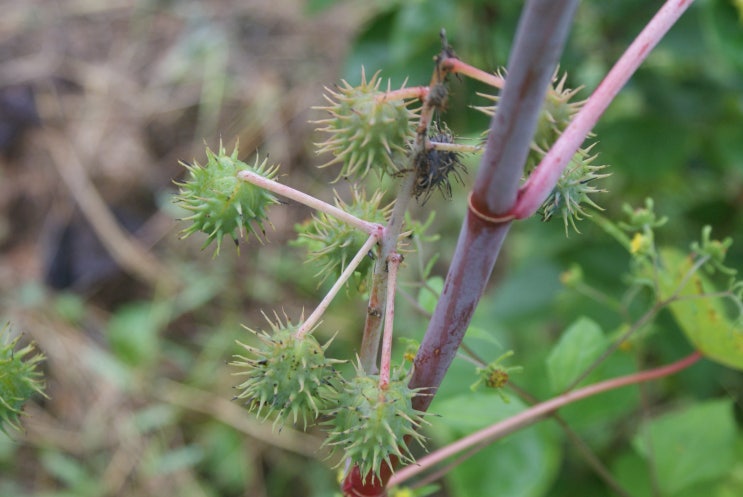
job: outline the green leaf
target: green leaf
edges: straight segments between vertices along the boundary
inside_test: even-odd
[[[562,336],[550,353],[547,359],[547,369],[553,391],[557,393],[563,392],[573,382],[595,361],[606,348],[606,340],[601,329],[598,324],[586,317],[581,317],[572,324]]]
[[[694,346],[708,358],[729,367],[743,370],[743,321],[730,318],[720,298],[704,297],[704,295],[717,292],[712,283],[698,270],[690,275],[689,271],[694,263],[693,259],[676,249],[666,248],[660,250],[662,265],[658,274],[658,299],[665,300],[677,293],[679,299],[669,305],[672,315],[681,329]],[[651,276],[652,268],[647,268],[647,276]]]
[[[663,495],[672,495],[695,483],[725,476],[735,463],[736,429],[730,400],[716,400],[702,403],[661,416],[644,425],[633,441],[634,448],[646,459],[653,459],[657,482]]]
[[[132,366],[150,364],[156,359],[158,352],[158,332],[162,320],[158,319],[156,305],[145,302],[140,302],[123,305],[111,318],[106,331],[114,353],[125,363]]]
[[[436,276],[428,279],[425,287],[422,287],[418,295],[418,304],[425,310],[430,313],[434,313],[433,312],[443,289],[444,280],[440,277]]]
[[[514,497],[537,497],[545,495],[558,472],[560,456],[560,445],[551,426],[544,424],[527,428],[511,435],[505,440],[494,443],[448,473],[451,495],[462,496]],[[442,402],[433,402],[432,411],[442,415],[431,418],[433,437],[442,444],[451,442],[486,426],[512,416],[527,408],[519,399],[513,398],[509,404],[503,403],[499,396],[469,392],[448,398]]]

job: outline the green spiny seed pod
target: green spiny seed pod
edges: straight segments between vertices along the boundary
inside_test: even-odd
[[[297,326],[288,321],[284,325],[276,315],[276,323],[269,321],[273,333],[250,331],[256,334],[261,343],[258,347],[253,347],[237,342],[250,353],[251,357],[237,355],[231,365],[241,369],[234,374],[247,377],[237,388],[240,392],[235,399],[245,399],[249,411],[256,411],[257,416],[267,418],[276,415],[274,424],[282,424],[288,420],[294,423],[301,419],[305,427],[309,421],[315,421],[321,410],[328,407],[328,403],[341,379],[333,365],[343,361],[325,358],[325,351],[330,342],[321,346],[311,333],[300,337],[296,336]]]
[[[383,462],[393,469],[393,457],[405,463],[412,463],[414,459],[406,443],[406,436],[423,445],[425,438],[418,431],[424,420],[425,413],[412,409],[412,399],[418,392],[408,387],[409,376],[403,368],[398,369],[386,388],[380,387],[379,375],[366,375],[359,366],[356,377],[345,384],[345,388],[338,394],[337,402],[338,406],[327,411],[333,418],[325,424],[332,427],[324,445],[332,448],[340,447],[352,464],[358,467],[364,481],[370,476],[378,478]]]
[[[593,165],[592,161],[597,157],[590,154],[592,146],[587,149],[580,149],[574,156],[571,162],[559,178],[555,187],[540,209],[544,221],[548,221],[557,212],[561,212],[567,234],[569,225],[579,233],[575,220],[580,220],[589,215],[584,208],[585,204],[599,210],[604,210],[592,200],[588,195],[607,191],[596,187],[591,183],[610,175],[598,173],[607,166],[603,165]]]
[[[373,166],[380,173],[388,173],[393,174],[404,168],[408,150],[408,144],[414,136],[413,120],[417,114],[408,108],[408,103],[403,100],[386,98],[386,93],[379,90],[381,80],[376,73],[367,83],[365,74],[362,68],[361,84],[355,88],[345,81],[335,91],[327,88],[325,98],[331,105],[314,108],[327,111],[331,117],[314,123],[325,126],[318,130],[330,135],[325,141],[317,144],[319,153],[330,152],[334,158],[320,167],[325,167],[340,163],[342,167],[337,179],[354,175],[361,180]]]
[[[348,262],[357,254],[369,235],[325,213],[319,213],[306,223],[294,226],[299,236],[293,244],[305,246],[309,253],[309,260],[316,262],[320,268],[317,274],[321,283],[331,275],[336,280],[345,268]],[[336,195],[335,205],[339,208],[369,222],[386,223],[392,209],[392,204],[385,206],[380,206],[383,196],[382,192],[377,192],[367,199],[365,192],[353,189],[353,200],[350,205],[346,203]],[[366,258],[358,267],[356,271],[356,282],[359,289],[363,289],[373,265],[372,258]]]
[[[189,175],[188,181],[175,183],[180,187],[180,193],[175,197],[174,201],[193,213],[184,220],[192,223],[182,231],[181,237],[185,238],[194,233],[200,231],[208,235],[202,249],[216,240],[215,256],[219,252],[224,235],[230,235],[237,246],[239,233],[240,237],[246,237],[246,231],[260,237],[256,227],[264,234],[263,224],[267,219],[266,210],[268,206],[279,203],[276,197],[267,191],[259,187],[238,179],[236,173],[247,169],[267,178],[275,178],[279,166],[267,165],[267,158],[260,162],[257,156],[254,164],[251,166],[237,159],[238,151],[237,146],[229,156],[221,145],[218,154],[206,149],[207,162],[203,167],[196,162],[192,165],[181,163],[188,169]]]
[[[547,148],[553,144],[583,106],[586,101],[570,101],[583,87],[571,89],[565,87],[567,72],[558,80],[556,71],[546,95],[540,113],[534,138],[535,148]]]
[[[17,428],[22,406],[32,395],[37,394],[44,396],[42,374],[38,369],[38,365],[45,357],[39,353],[32,355],[36,350],[31,344],[27,345],[19,350],[15,350],[19,340],[20,336],[8,341],[7,337],[9,325],[6,325],[0,333],[0,430],[5,432],[7,426]]]

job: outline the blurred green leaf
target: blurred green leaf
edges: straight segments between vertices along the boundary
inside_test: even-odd
[[[704,295],[717,295],[718,291],[707,277],[698,270],[690,273],[694,263],[691,257],[674,248],[663,248],[660,252],[662,267],[660,271],[649,266],[643,270],[646,276],[657,270],[658,299],[665,300],[674,295],[678,298],[669,307],[679,326],[692,344],[708,358],[732,368],[743,370],[743,323],[737,313],[731,316],[720,297],[709,297]]]
[[[443,278],[436,276],[428,279],[425,286],[421,287],[418,296],[418,303],[423,309],[429,313],[433,313],[434,310],[442,290],[444,282]]]
[[[204,456],[204,452],[202,448],[194,445],[182,446],[164,453],[154,460],[150,468],[153,475],[166,475],[193,467],[201,461]]]
[[[585,371],[606,349],[606,340],[602,331],[598,324],[586,317],[581,317],[572,324],[563,334],[548,356],[547,361],[547,368],[552,388],[554,393],[561,393]]]
[[[112,349],[118,358],[127,364],[131,366],[152,364],[156,360],[159,349],[158,331],[162,323],[155,313],[156,304],[148,302],[136,302],[126,304],[119,308],[111,317],[108,323],[106,331]]]
[[[209,423],[199,436],[200,444],[204,449],[205,455],[202,465],[210,474],[210,478],[222,488],[225,493],[239,493],[240,489],[247,488],[253,477],[252,465],[245,447],[246,441],[240,434],[230,427],[219,423]]]
[[[672,495],[694,483],[721,477],[729,473],[735,462],[736,436],[736,428],[730,400],[713,400],[690,406],[661,416],[643,425],[640,431],[633,441],[633,446],[646,459],[652,459],[659,487],[664,495]]]

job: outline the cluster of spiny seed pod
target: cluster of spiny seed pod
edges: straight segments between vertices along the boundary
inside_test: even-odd
[[[382,384],[378,375],[368,375],[358,365],[355,378],[346,381],[334,368],[341,361],[329,358],[325,354],[328,344],[320,345],[311,333],[301,335],[297,332],[300,327],[287,321],[283,325],[277,316],[275,323],[270,321],[271,332],[253,332],[260,341],[259,346],[240,345],[250,354],[237,356],[231,365],[239,369],[235,374],[246,378],[237,388],[239,392],[235,398],[244,401],[248,409],[264,419],[274,417],[274,426],[302,421],[304,428],[321,416],[327,418],[323,425],[329,430],[325,445],[334,450],[340,447],[348,459],[361,470],[364,479],[379,475],[383,462],[393,467],[392,458],[411,463],[413,459],[404,439],[410,437],[422,444],[424,439],[417,431],[423,422],[424,414],[412,408],[412,399],[418,392],[408,387],[409,374],[403,367],[397,369],[388,384]]]
[[[359,470],[363,478],[379,476],[383,465],[393,468],[397,462],[413,462],[408,440],[424,441],[418,430],[425,421],[422,413],[412,408],[412,399],[421,393],[408,387],[409,371],[397,368],[386,381],[357,367],[355,377],[346,380],[335,368],[340,361],[325,356],[329,344],[321,345],[306,327],[276,318],[269,331],[253,332],[257,337],[256,345],[240,344],[247,351],[231,363],[243,378],[236,397],[260,417],[274,419],[274,425],[300,422],[305,426],[320,418],[329,432],[325,445],[343,450],[347,459]],[[464,168],[460,159],[461,152],[474,149],[457,144],[452,133],[439,119],[431,126],[431,112],[442,112],[447,88],[441,81],[420,94],[406,89],[382,91],[378,73],[368,81],[362,71],[361,84],[355,87],[345,82],[325,95],[328,105],[319,108],[330,115],[317,123],[327,139],[317,145],[319,153],[331,153],[331,159],[321,167],[339,165],[338,179],[351,177],[361,181],[374,169],[379,178],[414,173],[411,195],[423,204],[436,188],[448,199],[452,196],[450,177],[461,183]],[[191,213],[184,237],[200,230],[208,235],[205,246],[216,240],[218,250],[224,234],[236,239],[246,231],[257,235],[267,220],[267,209],[279,201],[264,189],[237,178],[240,171],[250,170],[267,179],[275,178],[277,168],[257,159],[251,167],[237,158],[237,148],[229,156],[221,146],[218,153],[207,151],[206,165],[187,165],[189,178],[181,184],[177,201]],[[339,277],[351,259],[355,258],[371,233],[357,230],[323,211],[295,229],[300,235],[295,243],[307,247],[310,259],[319,264],[318,278]],[[542,210],[546,219],[561,211],[566,227],[585,214],[582,205],[594,205],[588,195],[599,191],[590,182],[601,177],[601,166],[591,165],[590,149],[579,151]],[[577,91],[565,89],[565,77],[554,81],[544,104],[526,172],[531,172],[583,104],[571,101]],[[335,208],[371,223],[385,224],[389,219],[392,205],[383,206],[381,192],[367,197],[363,189],[354,188],[349,204],[336,195]],[[499,360],[480,371],[481,382],[500,391],[517,367],[500,367]],[[361,291],[374,263],[369,256],[356,270]],[[424,101],[422,109],[410,110],[413,100]],[[490,114],[497,112],[494,106],[480,109]]]
[[[42,374],[38,367],[40,362],[44,360],[43,354],[35,353],[35,348],[30,344],[16,350],[20,337],[20,335],[8,341],[8,324],[0,332],[0,430],[5,432],[7,427],[17,427],[22,407],[31,396],[37,394],[44,396]]]
[[[345,383],[343,389],[336,393],[337,405],[326,412],[332,417],[326,424],[332,428],[325,444],[331,447],[340,447],[345,451],[345,455],[359,467],[360,473],[365,480],[370,475],[378,475],[384,462],[392,469],[395,463],[391,460],[392,456],[405,463],[415,462],[413,456],[406,444],[405,438],[410,437],[422,445],[425,439],[418,431],[424,421],[425,413],[415,410],[412,406],[412,398],[420,393],[408,387],[409,373],[402,367],[394,371],[388,384],[382,384],[378,375],[367,375],[359,365],[356,376]]]

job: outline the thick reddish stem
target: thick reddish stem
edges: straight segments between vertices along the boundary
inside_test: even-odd
[[[493,118],[490,131],[468,210],[441,296],[415,359],[415,366],[409,387],[425,389],[428,394],[415,397],[412,407],[425,412],[432,399],[431,393],[437,389],[457,352],[475,309],[489,279],[492,269],[510,225],[509,218],[499,219],[513,206],[541,107],[577,4],[577,0],[544,0],[527,2],[509,62],[508,83],[502,93],[498,111]]]

